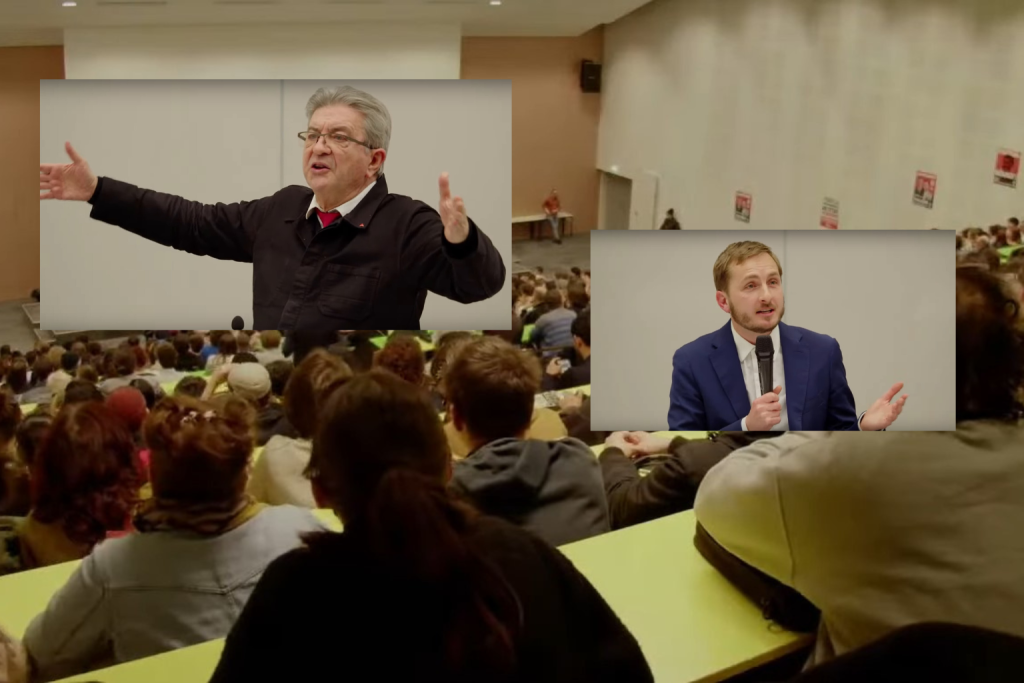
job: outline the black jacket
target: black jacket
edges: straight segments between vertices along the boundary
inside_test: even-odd
[[[708,439],[688,440],[683,437],[674,437],[669,448],[669,457],[652,468],[646,476],[640,476],[634,463],[618,448],[606,448],[599,457],[609,508],[612,529],[619,529],[691,509],[700,483],[708,471],[730,453],[759,439],[778,436],[786,432],[713,432]]]
[[[102,177],[92,199],[91,217],[123,228],[146,239],[193,254],[253,264],[253,329],[418,329],[427,290],[465,304],[487,299],[502,289],[506,268],[495,246],[471,220],[469,238],[453,246],[444,237],[440,214],[423,202],[389,192],[383,176],[350,214],[321,230],[315,213],[305,217],[314,193],[309,187],[288,186],[269,197],[240,203],[207,205]]]
[[[288,552],[268,565],[227,638],[211,683],[251,683],[255,681],[327,681],[350,680],[419,682],[485,681],[481,676],[443,677],[428,663],[438,654],[450,590],[433,590],[398,579],[388,581],[385,571],[373,568],[345,532],[313,540],[309,547]],[[647,683],[654,679],[637,642],[589,581],[559,552],[531,534],[495,518],[481,517],[468,540],[472,548],[495,568],[517,598],[521,608],[523,628],[515,642],[517,669],[504,683],[556,683],[583,681],[591,683]],[[416,661],[427,663],[417,671]]]

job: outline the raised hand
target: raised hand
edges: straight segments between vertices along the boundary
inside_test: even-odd
[[[888,428],[895,420],[901,412],[908,397],[907,393],[894,403],[889,403],[904,386],[903,382],[897,382],[882,397],[875,401],[864,415],[861,421],[861,430],[866,431],[874,431]]]
[[[445,237],[451,244],[457,244],[467,240],[469,233],[469,222],[464,203],[461,197],[452,197],[450,189],[448,173],[444,172],[439,179],[439,189],[440,195],[439,212],[444,228]]]
[[[40,164],[40,199],[52,199],[82,201],[87,201],[92,197],[98,182],[97,176],[93,174],[87,162],[77,154],[70,142],[66,142],[65,149],[72,163],[66,164]]]
[[[751,431],[767,431],[781,422],[781,406],[779,401],[782,388],[780,384],[771,391],[757,398],[751,406],[750,412],[746,418],[746,430]]]

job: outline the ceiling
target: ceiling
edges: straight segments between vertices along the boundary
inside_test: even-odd
[[[577,36],[601,24],[610,23],[643,5],[650,0],[502,0],[501,6],[491,6],[488,0],[77,0],[77,7],[63,8],[61,0],[0,0],[0,45],[51,45],[63,43],[63,29],[72,27],[273,24],[376,22],[461,24],[466,36]]]

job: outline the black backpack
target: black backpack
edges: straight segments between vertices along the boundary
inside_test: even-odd
[[[816,631],[820,617],[820,610],[795,590],[741,560],[721,546],[698,521],[694,543],[701,555],[732,584],[749,599],[760,607],[764,618],[776,623],[786,629],[798,633],[812,633]]]

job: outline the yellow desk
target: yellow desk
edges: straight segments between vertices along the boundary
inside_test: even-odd
[[[435,346],[433,343],[427,342],[418,337],[413,337],[418,341],[421,349],[425,353],[429,353],[435,351]],[[370,338],[370,342],[379,349],[382,349],[388,340],[388,337],[381,336]]]
[[[811,638],[776,629],[762,618],[760,611],[704,561],[692,544],[695,522],[692,510],[562,547],[564,553],[601,593],[639,642],[658,682],[718,681],[790,653],[811,642]],[[194,683],[207,681],[215,668],[223,641],[214,641],[72,678],[66,681],[101,681],[105,683]]]
[[[174,683],[205,682],[209,680],[219,660],[224,644],[223,638],[205,643],[176,650],[62,680],[67,682],[138,683]]]
[[[759,610],[702,558],[693,545],[695,519],[692,510],[564,546],[560,549],[592,583],[638,640],[657,681],[680,683],[691,681],[718,681],[780,657],[809,644],[813,638],[781,630],[764,620]]]
[[[32,403],[20,404],[20,409],[24,417],[34,411],[38,406],[38,404]]]

